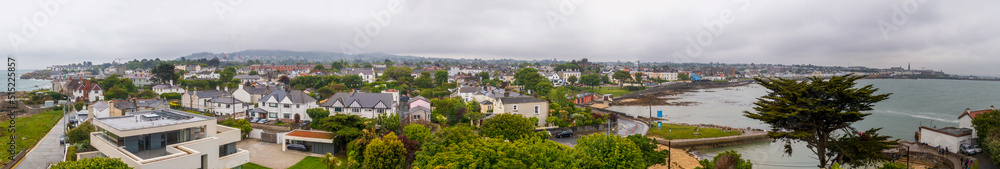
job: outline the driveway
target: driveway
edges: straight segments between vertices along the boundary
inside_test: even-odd
[[[289,168],[306,157],[312,155],[311,153],[304,152],[293,150],[281,151],[281,144],[260,142],[258,139],[246,139],[241,141],[237,142],[236,147],[243,149],[248,150],[250,154],[250,162],[263,166],[276,169],[281,168]]]
[[[51,130],[39,141],[34,148],[30,150],[26,156],[16,165],[15,169],[35,169],[48,168],[49,165],[60,162],[65,158],[65,149],[64,145],[59,144],[59,137],[64,134],[64,123],[67,116],[63,116]]]
[[[998,168],[994,163],[994,159],[989,158],[987,154],[985,153],[979,153],[973,156],[973,157],[977,158],[979,162],[980,168],[984,169],[988,169],[992,168],[994,169]]]

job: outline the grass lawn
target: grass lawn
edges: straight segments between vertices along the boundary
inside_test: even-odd
[[[240,166],[244,169],[270,169],[272,168],[265,167],[257,164],[251,163],[247,163]]]
[[[710,128],[699,128],[700,136],[695,136],[693,135],[695,127],[691,126],[687,126],[668,124],[663,124],[662,129],[658,130],[655,126],[650,129],[649,134],[662,138],[670,140],[677,139],[709,138],[739,135],[739,131],[736,130],[728,132],[724,132],[722,129]]]
[[[62,111],[45,111],[45,112],[33,115],[29,117],[15,119],[16,123],[15,130],[19,138],[16,144],[16,148],[20,150],[33,146],[44,137],[63,116]],[[0,125],[3,131],[0,134],[0,147],[9,148],[10,134],[7,130],[10,124],[9,121],[3,121]],[[0,151],[0,161],[7,162],[12,155],[7,151]]]
[[[584,87],[580,87],[585,91],[601,94],[612,94],[616,97],[618,97],[622,94],[633,93],[620,87],[594,87],[593,89],[589,89],[591,88],[586,86]]]
[[[318,157],[308,156],[302,160],[289,168],[290,169],[310,169],[323,168],[327,168],[326,164],[322,163],[322,159]]]

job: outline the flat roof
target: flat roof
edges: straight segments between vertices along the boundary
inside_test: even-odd
[[[316,132],[299,130],[295,130],[285,135],[288,136],[301,137],[306,138],[327,139],[332,139],[336,136],[332,133],[326,132]]]
[[[117,130],[122,131],[134,130],[159,127],[187,123],[197,122],[211,120],[215,120],[215,118],[171,109],[164,109],[162,110],[154,110],[134,112],[129,112],[127,115],[110,117],[97,118],[96,121],[111,127]],[[152,120],[142,117],[148,117],[157,118],[159,119]]]

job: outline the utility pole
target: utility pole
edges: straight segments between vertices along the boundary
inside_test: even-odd
[[[671,157],[672,155],[668,155],[668,169],[672,168],[671,167],[672,160]],[[667,140],[668,144],[668,152],[671,154],[674,152],[670,152],[670,149],[672,141],[671,140]]]
[[[648,120],[650,127],[653,127],[653,122],[652,124],[653,119],[652,114],[651,103],[647,105],[649,105],[649,122]]]
[[[910,154],[910,147],[908,144],[907,149],[907,162],[906,164],[907,168],[910,168],[910,163],[911,159]]]

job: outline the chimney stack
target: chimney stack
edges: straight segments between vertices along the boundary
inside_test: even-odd
[[[965,111],[965,113],[969,113],[971,109],[969,108],[968,107]]]
[[[991,104],[990,110],[995,110],[994,106],[992,105]]]

